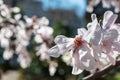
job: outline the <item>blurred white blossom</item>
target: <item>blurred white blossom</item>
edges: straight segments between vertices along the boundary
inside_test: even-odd
[[[54,61],[52,61],[48,64],[50,64],[49,67],[50,76],[54,76],[55,73],[57,69],[58,65],[58,63]]]
[[[97,6],[101,1],[103,8],[109,8],[114,7],[114,11],[117,13],[120,12],[120,0],[88,0],[88,2],[87,11],[91,13],[93,12],[95,6]]]

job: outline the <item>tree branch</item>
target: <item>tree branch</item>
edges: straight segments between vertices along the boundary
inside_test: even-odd
[[[95,79],[100,77],[106,74],[112,70],[113,69],[119,66],[120,64],[120,59],[116,61],[116,65],[111,65],[111,64],[107,66],[101,70],[96,72],[97,73],[91,74],[83,78],[83,80],[95,80]]]

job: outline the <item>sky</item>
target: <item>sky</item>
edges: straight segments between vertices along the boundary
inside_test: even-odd
[[[56,10],[58,9],[63,10],[67,10],[74,11],[78,17],[83,17],[85,15],[87,4],[87,0],[36,0],[42,3],[42,7],[44,11],[45,9],[45,11],[49,9]]]

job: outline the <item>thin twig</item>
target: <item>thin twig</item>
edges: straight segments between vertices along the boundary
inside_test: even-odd
[[[95,79],[100,77],[106,74],[112,70],[113,69],[119,66],[120,64],[120,59],[116,61],[116,65],[111,65],[111,64],[107,66],[103,69],[99,71],[95,72],[97,73],[91,74],[83,78],[83,80],[95,80]]]

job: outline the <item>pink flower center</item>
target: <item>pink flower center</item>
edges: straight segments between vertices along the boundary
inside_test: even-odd
[[[76,37],[74,41],[74,44],[72,44],[76,47],[78,47],[82,45],[84,41],[81,37]]]

